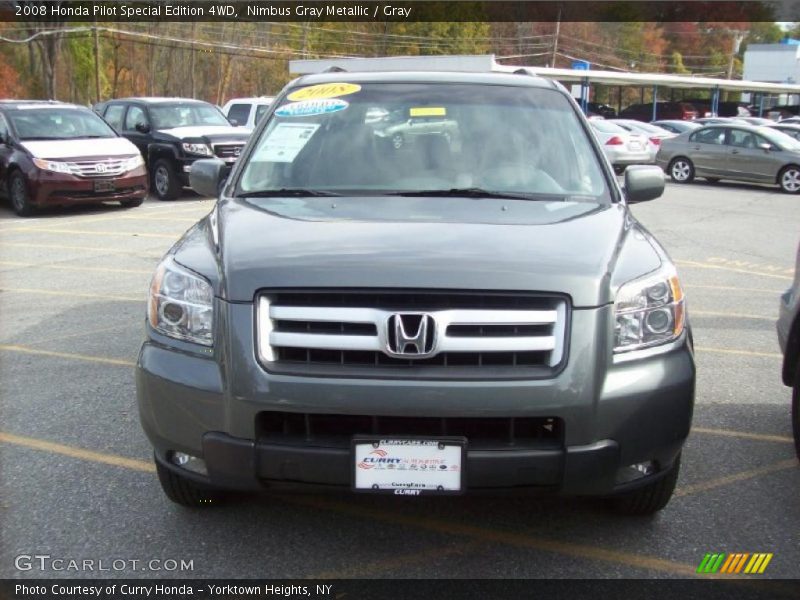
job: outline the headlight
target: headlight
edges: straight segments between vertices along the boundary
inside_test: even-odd
[[[60,173],[73,174],[73,169],[71,163],[60,161],[42,160],[44,159],[33,158],[34,165],[40,169]]]
[[[207,346],[212,346],[213,316],[213,291],[209,282],[178,265],[171,257],[167,257],[158,267],[151,282],[148,306],[148,318],[151,326],[157,331],[167,336]]]
[[[619,290],[615,303],[614,353],[624,352],[662,344],[676,339],[683,332],[685,321],[685,305],[683,292],[674,267],[670,266],[657,272],[624,284]]]
[[[200,143],[183,143],[182,145],[183,149],[186,153],[207,156],[212,156],[213,154],[210,147],[206,144]]]
[[[141,154],[137,154],[137,155],[126,160],[123,164],[122,168],[124,172],[131,171],[135,169],[144,165],[144,160]]]

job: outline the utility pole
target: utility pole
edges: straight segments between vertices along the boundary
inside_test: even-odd
[[[192,42],[190,58],[190,98],[196,98],[195,58],[195,47],[196,25],[196,21],[193,20],[191,26],[191,34]]]
[[[555,32],[554,37],[552,54],[550,67],[555,69],[556,65],[556,57],[557,53],[560,30],[561,12],[561,7],[559,3]]]
[[[96,18],[93,25],[94,46],[95,79],[96,102],[100,102],[102,100],[101,96],[100,73],[99,39],[99,35]]]
[[[732,78],[735,58],[739,51],[742,42],[747,35],[747,31],[737,30],[728,30],[728,33],[733,33],[731,53],[729,59],[727,74],[728,81]],[[726,89],[725,94],[725,99],[727,102],[729,92]]]

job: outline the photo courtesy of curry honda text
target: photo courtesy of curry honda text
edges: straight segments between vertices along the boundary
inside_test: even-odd
[[[665,506],[673,493],[693,412],[695,375],[692,339],[681,282],[665,250],[633,217],[627,205],[657,198],[664,190],[664,173],[657,166],[629,166],[621,188],[590,126],[567,91],[558,83],[526,74],[344,73],[305,76],[290,83],[275,99],[226,180],[225,163],[215,158],[194,161],[189,179],[196,192],[220,197],[213,211],[185,233],[159,264],[151,283],[144,341],[137,364],[137,392],[142,424],[154,448],[158,476],[169,499],[190,506],[214,504],[229,490],[333,490],[411,496],[511,490],[600,497],[625,514],[652,514]]]

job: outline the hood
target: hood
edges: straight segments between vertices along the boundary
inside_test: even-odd
[[[259,289],[299,287],[441,289],[551,292],[569,294],[575,307],[594,307],[612,302],[612,273],[617,281],[625,270],[624,281],[658,268],[662,259],[624,206],[618,204],[600,205],[581,202],[548,202],[385,197],[381,198],[345,198],[260,199],[258,209],[241,200],[222,199],[216,209],[217,228],[206,218],[175,247],[175,260],[213,280],[218,295],[230,301],[252,302]],[[448,210],[448,204],[461,207],[461,214]],[[213,239],[218,237],[219,253],[213,252]]]
[[[107,158],[119,156],[130,156],[139,153],[138,148],[125,138],[119,137],[107,138],[31,141],[24,141],[20,144],[36,158],[46,159],[83,158]]]
[[[189,126],[169,129],[159,129],[159,133],[168,135],[181,140],[188,139],[204,139],[208,141],[234,140],[243,142],[247,140],[251,132],[240,127],[226,126]]]

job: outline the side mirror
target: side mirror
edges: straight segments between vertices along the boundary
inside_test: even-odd
[[[769,143],[762,143],[758,145],[758,147],[766,152],[767,152],[778,149],[775,146]]]
[[[190,186],[194,191],[202,196],[209,197],[218,197],[221,185],[225,178],[225,172],[226,164],[220,159],[212,158],[214,159],[201,159],[196,161],[192,164],[189,176]]]
[[[149,133],[151,129],[149,125],[143,122],[138,122],[135,126],[136,131],[145,134]]]
[[[239,124],[237,120],[235,119],[228,119],[229,123],[234,127],[237,127]]]
[[[665,180],[664,173],[660,167],[647,165],[634,165],[628,167],[625,172],[624,179],[624,185],[627,202],[630,204],[651,200],[660,197],[663,193],[665,186]]]

